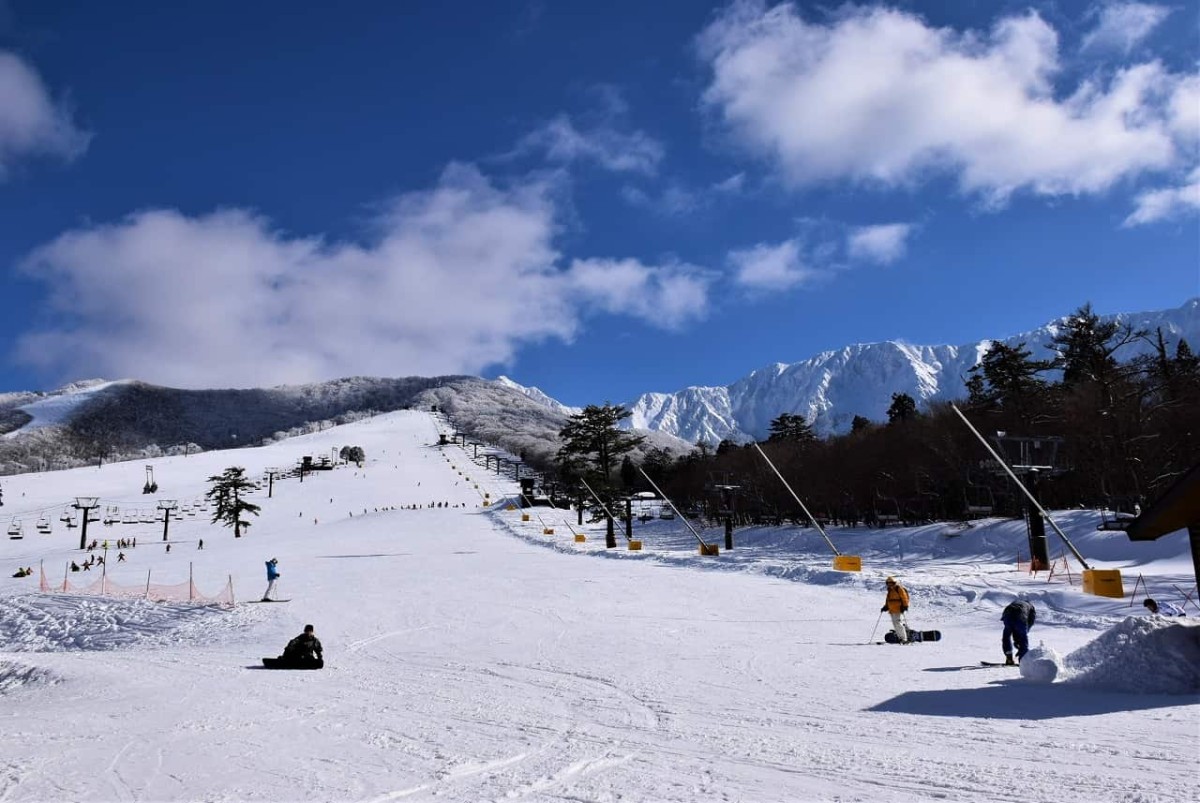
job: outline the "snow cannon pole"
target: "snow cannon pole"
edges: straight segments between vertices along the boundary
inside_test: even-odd
[[[1062,530],[1050,516],[1033,494],[1026,487],[1008,465],[992,447],[976,428],[958,408],[955,404],[951,403],[950,406],[977,438],[989,453],[1004,470],[1051,526],[1085,569],[1090,571],[1092,568]]]
[[[667,503],[693,534],[701,546],[701,555],[709,554],[716,555],[716,545],[710,545],[706,543],[684,515],[674,504],[670,499],[645,472],[640,465],[638,470],[660,496]]]
[[[605,513],[610,521],[615,521],[615,518],[611,512],[605,504],[585,480],[580,476],[580,481],[589,492],[597,503]]]
[[[838,550],[819,523],[812,515],[808,509],[779,471],[774,464],[760,447],[756,441],[753,445],[800,506],[809,520],[820,533],[836,557],[841,557],[842,553]]]
[[[525,502],[529,509],[534,510],[534,515],[538,517],[539,522],[542,526],[544,535],[552,535],[554,532],[553,528],[549,527],[543,518],[535,509],[533,502],[522,492],[519,493],[521,499]]]

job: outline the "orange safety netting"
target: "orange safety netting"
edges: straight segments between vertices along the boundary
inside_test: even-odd
[[[83,594],[129,598],[137,598],[165,602],[190,602],[198,604],[216,604],[232,606],[235,602],[232,579],[228,579],[224,587],[216,594],[211,596],[201,593],[192,580],[171,584],[151,583],[149,572],[145,583],[134,585],[116,583],[103,572],[88,584],[74,584],[69,579],[69,565],[61,582],[50,583],[43,567],[41,567],[39,587],[42,592]]]

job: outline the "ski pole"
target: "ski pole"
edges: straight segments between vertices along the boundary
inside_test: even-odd
[[[874,636],[882,619],[883,611],[881,610],[875,626],[873,629],[871,636],[867,643],[868,645],[874,641]]]

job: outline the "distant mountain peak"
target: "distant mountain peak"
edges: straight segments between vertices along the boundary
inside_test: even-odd
[[[632,413],[628,423],[631,427],[665,432],[691,442],[745,441],[766,437],[771,422],[782,413],[803,414],[821,435],[847,431],[856,415],[876,421],[884,421],[893,393],[907,393],[920,403],[964,397],[967,375],[995,342],[1024,343],[1036,358],[1047,359],[1054,356],[1047,346],[1072,317],[1066,315],[1034,330],[1000,340],[988,339],[961,345],[919,345],[900,340],[853,344],[818,354],[793,364],[776,362],[758,368],[725,387],[692,386],[673,393],[645,393],[628,405]],[[1160,327],[1171,342],[1183,338],[1200,347],[1200,298],[1194,298],[1175,309],[1105,316],[1151,331]],[[1128,360],[1146,346],[1137,342],[1126,347],[1120,357]]]

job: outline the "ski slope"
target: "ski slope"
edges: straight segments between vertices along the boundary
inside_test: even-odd
[[[834,572],[825,542],[810,529],[739,529],[735,550],[700,558],[693,535],[677,520],[635,524],[644,551],[606,550],[599,526],[576,527],[588,540],[573,540],[574,512],[505,509],[515,484],[476,465],[463,447],[437,447],[438,422],[428,414],[405,410],[264,447],[153,460],[159,495],[142,496],[143,462],[4,478],[3,524],[19,516],[26,537],[0,543],[0,801],[742,800],[1175,801],[1200,799],[1199,619],[1149,620],[1140,604],[1086,596],[1075,586],[1014,571],[1024,523],[990,520],[964,532],[948,527],[829,531],[841,551],[863,556],[862,574]],[[51,583],[61,583],[67,561],[80,558],[78,529],[67,530],[57,517],[76,494],[100,496],[100,504],[149,509],[158,497],[194,501],[225,466],[243,465],[251,476],[344,446],[363,446],[367,463],[285,480],[253,495],[262,512],[242,539],[196,515],[170,524],[168,553],[159,524],[90,524],[89,539],[138,538],[123,564],[109,548],[109,578],[124,585],[193,581],[206,594],[232,580],[238,604],[231,608],[37,592],[39,562]],[[1184,533],[1144,545],[1095,529],[1098,513],[1073,510],[1056,519],[1095,565],[1123,569],[1127,593],[1141,572],[1154,595],[1177,602],[1193,581]],[[1038,683],[1009,668],[981,668],[980,660],[1001,660],[999,610],[1018,595],[1034,600],[1040,615],[1031,637],[1065,657],[1056,683]],[[884,578],[897,576],[912,592],[911,625],[945,634],[937,644],[880,646]],[[325,646],[325,671],[272,672],[259,667],[310,622]],[[281,604],[259,604],[270,557],[279,558]],[[54,522],[49,536],[32,526],[43,510]],[[9,577],[28,564],[35,577]]]

